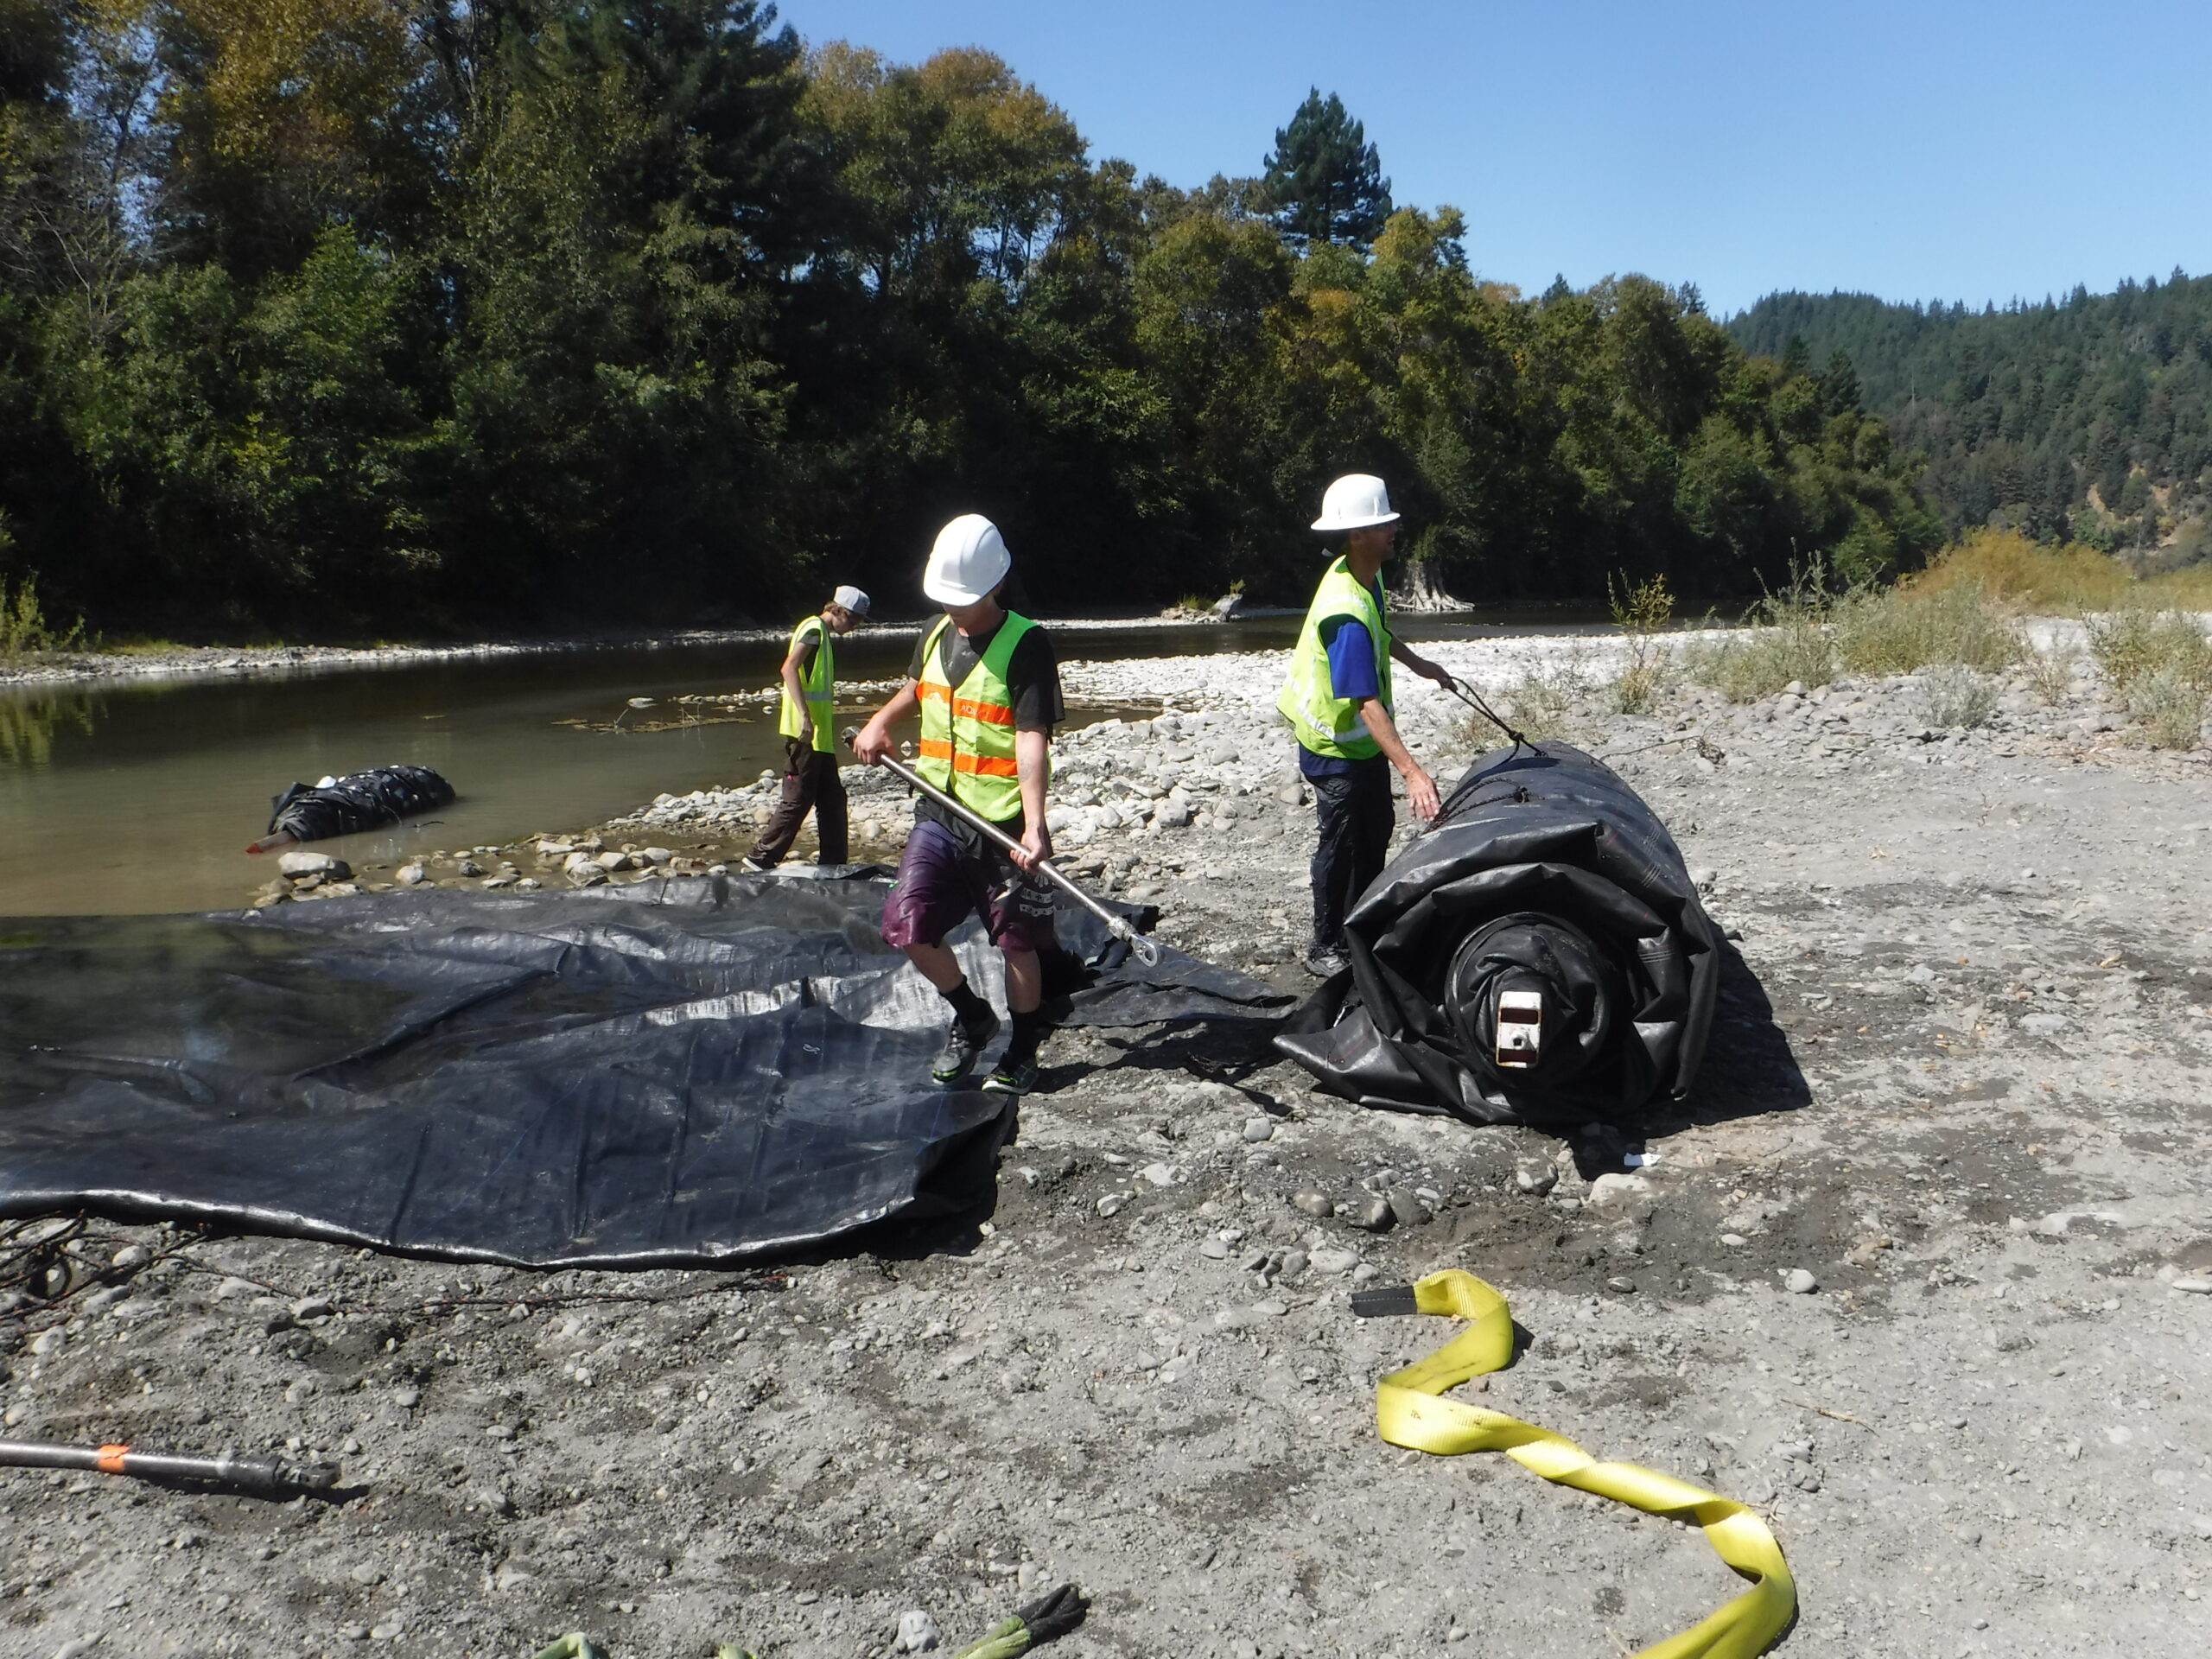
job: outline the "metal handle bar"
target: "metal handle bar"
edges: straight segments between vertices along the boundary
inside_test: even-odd
[[[1039,860],[1033,868],[1102,921],[1114,937],[1123,941],[1147,967],[1157,965],[1160,958],[1159,946],[1062,874],[1047,860]],[[938,789],[901,762],[887,756],[874,763],[885,766],[913,788],[951,811],[1008,852],[1024,851],[1020,843],[944,791]],[[856,748],[857,728],[848,728],[842,735],[848,747]]]
[[[213,1458],[137,1450],[121,1444],[94,1448],[35,1442],[0,1441],[0,1465],[60,1469],[81,1469],[143,1478],[186,1478],[266,1490],[296,1488],[320,1490],[334,1484],[340,1472],[334,1465],[321,1464],[293,1465],[278,1459],[240,1458],[229,1450]]]

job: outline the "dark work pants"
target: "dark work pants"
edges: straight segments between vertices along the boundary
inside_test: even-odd
[[[1389,761],[1380,757],[1351,763],[1349,772],[1307,779],[1316,796],[1318,840],[1311,867],[1314,916],[1313,944],[1343,950],[1344,918],[1352,904],[1382,870],[1395,821]]]
[[[810,810],[815,814],[821,864],[841,864],[848,862],[849,845],[847,801],[835,753],[819,752],[786,738],[787,766],[774,811],[748,855],[758,864],[772,868],[786,856]]]

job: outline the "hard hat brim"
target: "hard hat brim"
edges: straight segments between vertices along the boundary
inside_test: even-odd
[[[1395,512],[1378,515],[1344,517],[1324,517],[1313,522],[1310,527],[1313,531],[1323,532],[1349,531],[1355,529],[1371,527],[1398,521],[1402,515]]]
[[[987,598],[998,584],[994,583],[991,588],[979,593],[968,591],[944,583],[925,582],[924,586],[925,595],[935,604],[966,606],[977,603]]]
[[[932,578],[925,574],[923,587],[926,597],[935,604],[966,606],[978,603],[988,598],[1005,581],[1011,569],[1012,559],[1007,556],[987,584],[979,591],[971,590],[964,586],[946,582],[941,577]]]

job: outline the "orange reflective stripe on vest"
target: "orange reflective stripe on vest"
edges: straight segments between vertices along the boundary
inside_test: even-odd
[[[950,619],[940,621],[925,643],[923,672],[915,684],[922,716],[916,771],[925,779],[992,822],[1006,822],[1021,810],[1014,712],[1007,677],[1014,645],[1035,624],[1027,619],[1009,612],[980,658],[956,688],[944,677],[943,660],[950,627]]]
[[[949,760],[954,772],[993,777],[1018,778],[1018,762],[1013,758],[979,754],[956,748],[950,741],[922,739],[918,746],[918,753],[924,759],[940,761]]]

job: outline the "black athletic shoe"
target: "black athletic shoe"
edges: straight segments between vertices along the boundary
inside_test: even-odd
[[[957,1081],[973,1069],[981,1054],[996,1035],[1001,1024],[995,1012],[987,1010],[985,1022],[972,1027],[955,1019],[931,1075],[935,1081],[947,1083]]]
[[[1005,1058],[982,1085],[983,1091],[1020,1096],[1034,1090],[1039,1074],[1039,1063],[1034,1057],[1019,1060]]]
[[[1307,970],[1317,977],[1325,980],[1348,969],[1350,964],[1346,957],[1339,950],[1332,947],[1316,945],[1306,953],[1305,963]]]

